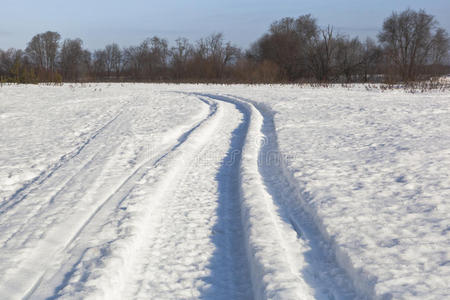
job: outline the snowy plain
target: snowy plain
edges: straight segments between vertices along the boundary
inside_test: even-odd
[[[0,88],[0,293],[0,299],[104,298],[109,299],[443,299],[450,297],[450,92],[408,93],[402,90],[367,89],[363,86],[319,88],[304,86],[287,86],[128,84],[66,84],[62,86],[4,86]]]

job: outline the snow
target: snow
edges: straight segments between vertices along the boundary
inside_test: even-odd
[[[391,299],[442,299],[450,296],[450,93],[444,92],[408,93],[402,90],[384,90],[362,86],[321,88],[275,85],[249,86],[142,84],[67,84],[63,86],[3,86],[0,90],[0,253],[0,297],[10,299],[100,298],[107,299],[250,299],[353,299],[358,298]]]

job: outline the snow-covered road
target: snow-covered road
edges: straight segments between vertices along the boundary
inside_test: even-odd
[[[372,266],[355,273],[350,252],[324,229],[325,223],[309,203],[314,196],[307,193],[290,168],[299,158],[289,157],[277,128],[278,112],[270,102],[265,102],[243,88],[129,85],[77,85],[61,87],[7,87],[0,91],[1,154],[0,229],[0,299],[54,299],[58,298],[125,299],[349,299],[393,297],[391,291],[375,292],[376,281],[366,273]],[[34,93],[38,95],[28,101],[23,97]],[[438,290],[434,295],[444,295],[446,290]],[[359,248],[362,260],[366,253]]]

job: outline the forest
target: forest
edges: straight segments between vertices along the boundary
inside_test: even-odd
[[[193,42],[185,38],[178,38],[171,46],[165,38],[155,36],[147,38],[138,45],[123,48],[115,42],[95,51],[87,50],[82,40],[78,38],[63,39],[58,32],[49,31],[33,36],[25,49],[0,49],[0,79],[2,83],[11,83],[112,82],[184,82],[239,83],[275,83],[382,82],[387,83],[420,81],[450,73],[449,51],[450,47],[449,36],[434,17],[423,10],[417,11],[409,9],[400,12],[394,12],[384,20],[376,39],[368,38],[364,40],[337,32],[332,26],[320,27],[317,20],[309,14],[294,18],[288,17],[273,22],[264,35],[260,37],[247,49],[242,49],[226,39],[222,33],[215,33]]]

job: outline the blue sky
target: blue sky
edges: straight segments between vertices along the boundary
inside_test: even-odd
[[[370,36],[375,37],[381,26],[384,19],[394,11],[399,11],[409,7],[415,9],[423,8],[429,13],[436,16],[442,27],[450,32],[450,0],[409,1],[399,0],[350,0],[346,1],[330,0],[225,0],[221,1],[209,0],[193,0],[189,1],[173,0],[158,1],[150,0],[89,0],[68,1],[54,0],[0,0],[0,48],[5,49],[11,47],[24,48],[34,34],[50,30],[60,32],[64,38],[81,38],[88,49],[100,48],[109,43],[116,42],[123,46],[138,45],[143,39],[156,35],[166,38],[171,42],[181,36],[194,40],[214,32],[222,32],[227,39],[242,47],[246,47],[264,33],[272,22],[286,16],[294,17],[309,13],[316,17],[321,26],[332,25],[340,32],[363,38]]]

